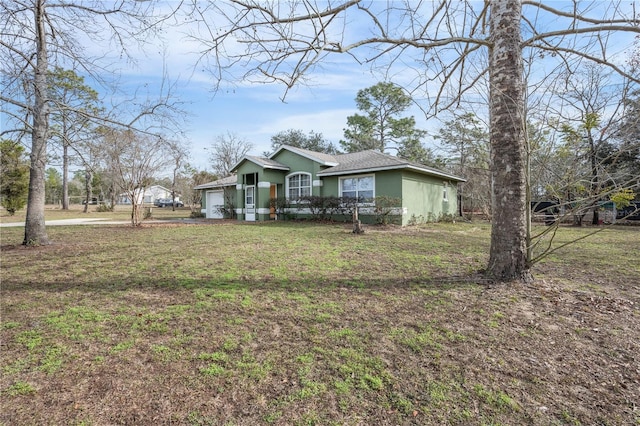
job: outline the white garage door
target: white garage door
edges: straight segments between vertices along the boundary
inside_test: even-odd
[[[221,209],[224,205],[224,196],[223,191],[210,191],[206,193],[206,211],[207,209],[206,217],[213,219],[221,219],[224,217]]]

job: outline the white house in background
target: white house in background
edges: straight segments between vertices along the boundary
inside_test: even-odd
[[[137,204],[153,204],[155,200],[161,198],[165,198],[169,199],[172,198],[171,192],[172,191],[160,185],[154,185],[144,189],[136,194]],[[128,193],[119,194],[117,202],[119,204],[131,204],[131,200]],[[180,197],[176,196],[175,200],[179,202],[179,198]]]
[[[163,198],[171,199],[172,197],[171,190],[159,185],[154,185],[144,190],[143,198],[143,202],[152,204],[156,199]],[[179,201],[179,198],[176,194],[176,201]]]

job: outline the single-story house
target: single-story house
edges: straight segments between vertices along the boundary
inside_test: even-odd
[[[202,211],[208,218],[220,218],[231,209],[239,221],[262,221],[278,219],[279,215],[291,213],[297,217],[309,216],[311,212],[305,205],[304,197],[313,196],[357,200],[359,218],[364,222],[375,222],[376,212],[376,201],[384,198],[395,203],[391,212],[392,222],[403,225],[437,220],[446,215],[455,215],[457,211],[457,183],[466,181],[450,173],[373,150],[344,154],[332,155],[284,145],[268,157],[245,156],[232,170],[235,175],[194,188],[204,192]],[[287,209],[280,209],[274,199],[284,199],[287,204]]]

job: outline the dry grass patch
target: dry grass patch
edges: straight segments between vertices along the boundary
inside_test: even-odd
[[[637,424],[640,420],[640,359],[640,297],[637,252],[640,236],[638,228],[610,229],[557,255],[536,268],[537,282],[531,286],[490,286],[477,282],[475,273],[486,261],[489,228],[485,225],[443,224],[417,228],[368,228],[364,235],[351,236],[349,226],[279,223],[249,225],[146,226],[140,229],[110,226],[50,227],[51,247],[21,248],[21,230],[2,229],[2,310],[0,392],[0,424],[183,424],[188,425],[395,424]],[[560,238],[574,238],[587,230],[562,229]]]

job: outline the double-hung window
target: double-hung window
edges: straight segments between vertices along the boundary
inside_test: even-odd
[[[367,176],[349,177],[340,179],[340,195],[344,198],[353,198],[357,199],[359,203],[368,202],[372,202],[375,196],[375,190],[374,192],[375,182],[374,175],[365,175]]]
[[[303,197],[311,195],[311,175],[304,173],[297,173],[287,177],[287,195],[290,200],[297,200]]]

